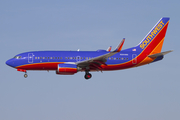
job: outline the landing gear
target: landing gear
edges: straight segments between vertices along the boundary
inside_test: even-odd
[[[27,73],[25,73],[24,76],[26,79],[28,77]]]
[[[88,70],[85,74],[84,78],[86,79],[90,79],[92,76],[89,72]]]
[[[17,71],[24,72],[25,73],[24,76],[26,79],[28,77],[27,72],[25,69],[17,69]]]

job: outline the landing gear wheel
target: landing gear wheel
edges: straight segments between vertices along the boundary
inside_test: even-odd
[[[29,76],[26,74],[24,74],[24,77],[27,78]]]
[[[85,79],[89,79],[93,76],[89,73],[86,73],[84,77]]]

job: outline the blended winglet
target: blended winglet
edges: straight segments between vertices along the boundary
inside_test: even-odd
[[[110,52],[112,47],[111,45],[106,51]]]
[[[125,38],[123,38],[123,39],[114,51],[115,52],[120,52],[125,41]]]

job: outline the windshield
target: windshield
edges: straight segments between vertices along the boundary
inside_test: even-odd
[[[22,58],[20,57],[22,56],[16,56],[13,58],[18,59]]]

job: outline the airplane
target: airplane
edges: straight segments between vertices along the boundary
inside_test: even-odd
[[[161,52],[161,51],[165,37],[170,18],[166,17],[162,17],[144,38],[137,46],[122,50],[123,45],[125,40],[125,38],[123,38],[123,39],[114,51],[111,51],[111,45],[107,50],[87,51],[78,51],[80,50],[74,51],[34,51],[22,53],[15,56],[15,57],[8,60],[6,62],[7,65],[16,69],[18,70],[16,71],[25,72],[24,77],[27,78],[27,71],[30,70],[39,70],[48,71],[52,70],[56,72],[56,74],[61,75],[73,75],[78,72],[85,72],[85,74],[84,78],[89,80],[92,76],[93,75],[89,72],[98,71],[105,71],[120,70],[130,68],[132,68],[144,65],[158,61],[163,59],[164,55],[170,52],[172,52],[172,50]]]

